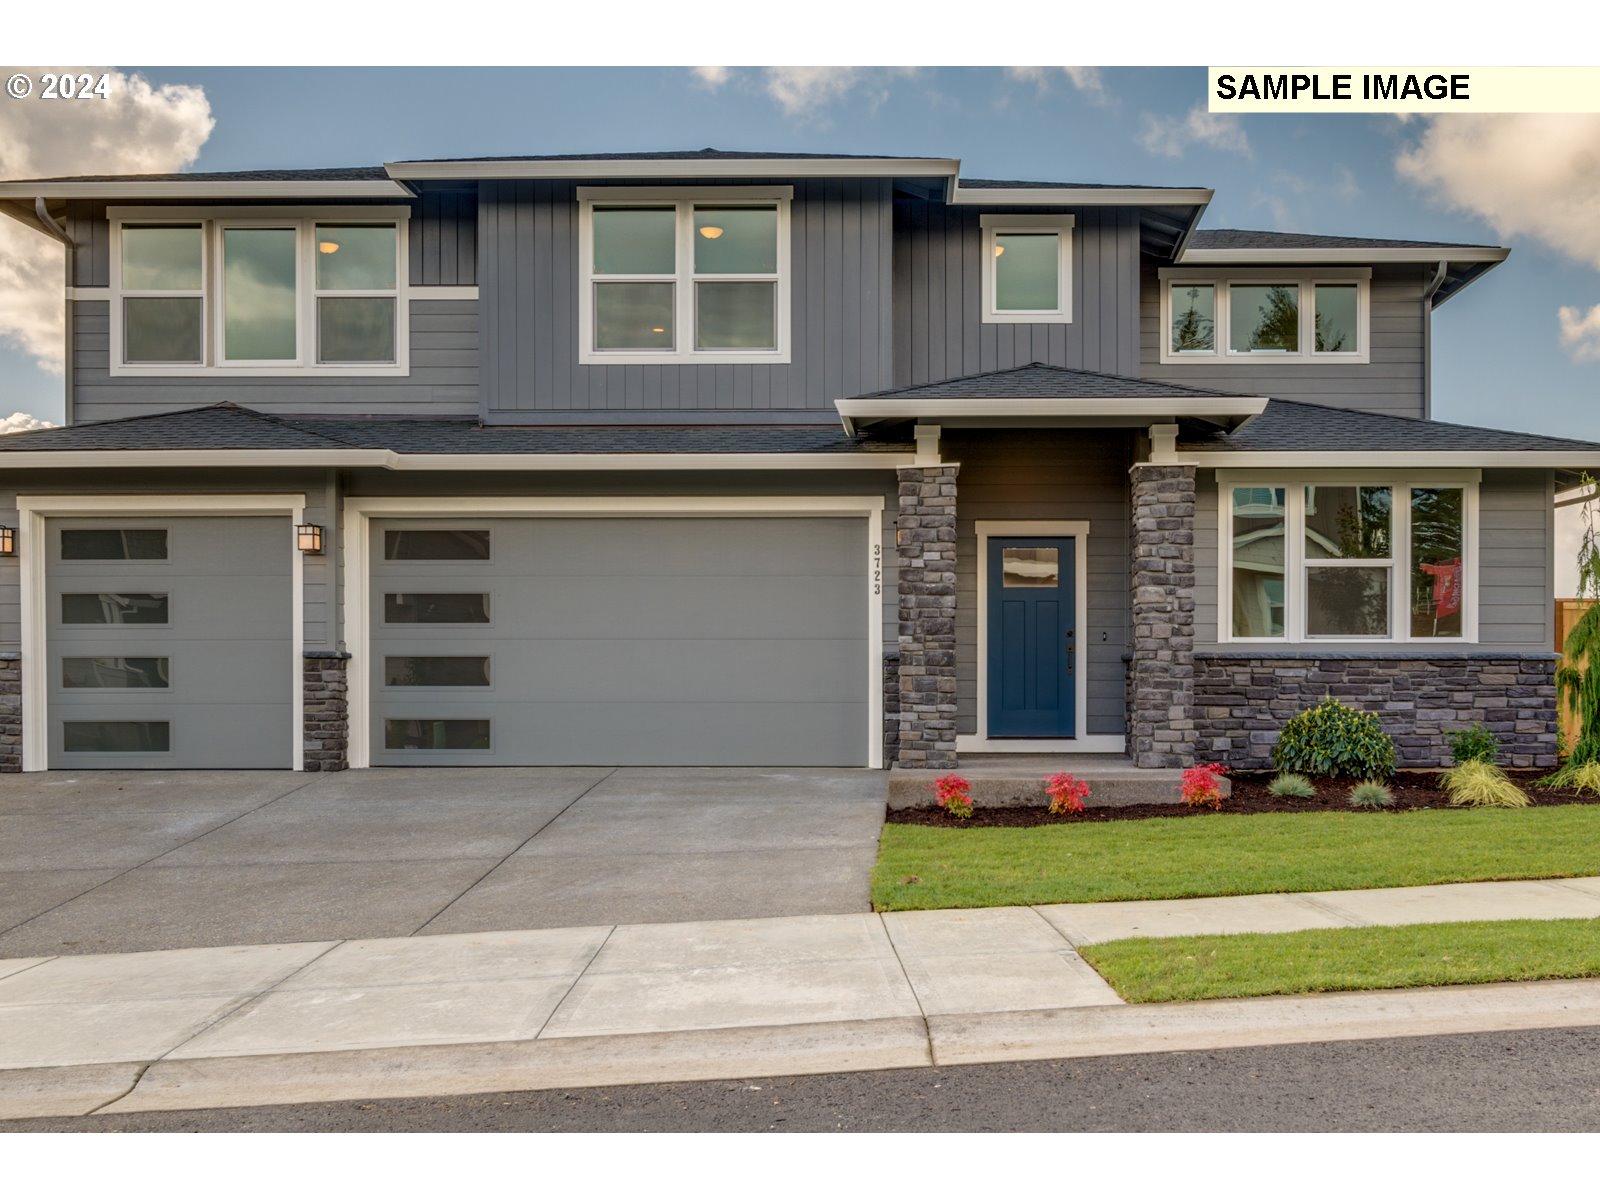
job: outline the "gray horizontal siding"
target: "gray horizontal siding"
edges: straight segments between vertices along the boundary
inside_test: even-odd
[[[429,191],[411,202],[408,252],[411,286],[469,286],[477,283],[477,208],[473,191]],[[69,201],[64,227],[75,245],[73,286],[82,287],[110,287],[109,223],[106,218],[107,201]],[[287,207],[393,206],[408,203],[403,200],[363,201],[320,201],[284,202]],[[217,207],[266,205],[272,202],[242,201],[217,201]]]
[[[894,386],[901,387],[1038,362],[1125,375],[1136,375],[1139,232],[1135,213],[1128,209],[1093,209],[1076,211],[1072,261],[1072,322],[1065,324],[985,324],[981,317],[982,238],[979,209],[902,199],[895,204],[894,255]]]
[[[1371,290],[1370,363],[1247,364],[1190,362],[1161,365],[1160,283],[1157,263],[1148,261],[1141,271],[1138,374],[1145,378],[1250,395],[1262,395],[1357,410],[1411,417],[1426,416],[1427,360],[1426,310],[1421,296],[1426,281],[1418,268],[1374,268]]]
[[[957,515],[957,729],[960,734],[976,734],[979,678],[977,659],[977,521],[1087,520],[1090,524],[1087,558],[1088,613],[1078,615],[1080,662],[1086,662],[1088,707],[1083,728],[1087,735],[1125,733],[1126,700],[1124,655],[1129,649],[1129,538],[1131,515],[1127,472],[1132,459],[1131,435],[1118,430],[984,434],[948,432],[941,444],[944,460],[959,463]]]
[[[1553,482],[1548,472],[1533,470],[1486,470],[1480,488],[1479,531],[1479,646],[1489,650],[1546,651],[1553,646],[1554,550]],[[1218,493],[1213,472],[1203,471],[1197,481],[1196,578],[1196,643],[1201,648],[1215,648],[1218,624]],[[1415,653],[1428,643],[1395,643],[1395,653]],[[1327,643],[1310,643],[1325,650]]]
[[[836,398],[889,387],[891,208],[887,180],[796,180],[792,212],[791,363],[774,365],[580,365],[578,361],[577,185],[569,182],[487,182],[480,188],[481,286],[485,317],[482,354],[485,421],[607,420],[630,413],[647,422],[663,413],[714,414],[710,419],[831,419]],[[752,180],[687,181],[698,186],[737,185]]]
[[[74,313],[74,422],[84,422],[176,410],[228,400],[266,412],[357,415],[474,416],[478,413],[478,302],[412,299],[410,303],[410,373],[406,376],[366,377],[253,377],[111,376],[109,369],[109,303],[102,301],[78,301]]]

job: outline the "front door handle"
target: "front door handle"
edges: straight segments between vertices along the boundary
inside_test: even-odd
[[[1066,668],[1069,673],[1075,671],[1075,630],[1069,629],[1066,633]]]

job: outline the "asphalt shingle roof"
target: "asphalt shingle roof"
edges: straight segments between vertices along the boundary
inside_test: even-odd
[[[1428,248],[1449,249],[1493,249],[1498,247],[1475,244],[1426,241],[1231,229],[1198,229],[1191,235],[1188,245],[1190,249],[1334,249]]]
[[[128,182],[279,181],[383,181],[389,178],[384,168],[380,166],[300,169],[272,169],[226,172],[195,172],[143,174],[62,176],[10,181],[21,183],[55,183]]]
[[[908,444],[847,435],[835,424],[792,426],[481,426],[472,420],[286,418],[260,413],[228,402],[201,408],[0,436],[0,453],[25,451],[138,450],[290,450],[386,449],[406,454],[840,453],[909,449]]]
[[[1600,449],[1600,443],[1420,419],[1362,412],[1309,403],[1272,399],[1262,413],[1231,432],[1186,425],[1179,440],[1179,448],[1200,451],[1299,452],[1330,451],[1358,452],[1367,451],[1579,451],[1590,454]]]
[[[1235,396],[1239,393],[1228,393],[1110,374],[1066,368],[1035,362],[1024,366],[954,378],[910,387],[876,392],[855,398],[960,399],[1014,399],[1029,398],[1052,399],[1094,398],[1165,399],[1184,396],[1211,397]]]

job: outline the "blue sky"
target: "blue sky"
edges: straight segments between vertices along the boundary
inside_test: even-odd
[[[1396,156],[1423,134],[1423,123],[1380,116],[1249,115],[1226,127],[1183,125],[1206,87],[1202,68],[1107,68],[1086,88],[1055,69],[1024,78],[995,67],[880,71],[785,84],[755,70],[733,71],[718,87],[682,68],[524,68],[408,69],[376,68],[123,68],[156,83],[203,87],[216,124],[191,170],[366,164],[396,158],[702,147],[956,156],[967,175],[1211,186],[1218,193],[1205,225],[1477,242],[1502,241],[1483,218],[1451,208],[1396,172]],[[1434,326],[1435,417],[1600,439],[1600,408],[1592,404],[1600,362],[1573,363],[1559,342],[1556,309],[1600,304],[1600,270],[1528,237],[1512,237],[1512,259],[1439,310]],[[60,420],[60,382],[14,346],[0,340],[0,407]]]

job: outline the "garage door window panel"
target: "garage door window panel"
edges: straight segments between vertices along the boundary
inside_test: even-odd
[[[63,750],[67,753],[138,754],[171,752],[171,724],[166,721],[114,721],[67,721],[63,723]]]
[[[489,595],[484,593],[386,593],[385,598],[385,622],[389,624],[488,624],[490,620]]]
[[[62,687],[67,688],[109,690],[148,689],[166,689],[170,687],[170,660],[165,657],[65,657],[62,661]]]
[[[491,532],[487,530],[420,529],[398,530],[391,529],[384,532],[384,556],[386,561],[491,561]]]
[[[453,751],[491,750],[491,721],[484,719],[424,719],[386,719],[384,724],[386,750]]]
[[[169,595],[154,593],[63,593],[61,597],[61,624],[66,625],[125,625],[162,626],[170,624]]]
[[[401,655],[385,657],[384,679],[386,687],[459,688],[485,688],[491,686],[489,656],[447,656]]]
[[[168,557],[168,535],[166,529],[129,529],[102,528],[98,529],[61,529],[61,558],[65,561],[165,561]]]

